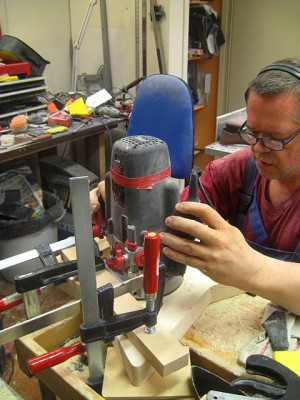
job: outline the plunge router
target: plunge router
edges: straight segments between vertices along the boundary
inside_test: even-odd
[[[143,243],[145,232],[152,231],[162,232],[166,230],[165,218],[174,213],[175,205],[179,200],[179,188],[177,183],[173,181],[171,177],[170,158],[167,144],[158,138],[147,136],[129,136],[115,142],[112,150],[111,169],[105,178],[106,194],[105,210],[106,218],[106,234],[110,244],[111,254],[106,260],[107,266],[118,273],[123,280],[137,275],[142,272],[143,262]],[[179,287],[183,280],[183,274],[176,276],[168,276],[166,283],[165,294],[169,293]]]

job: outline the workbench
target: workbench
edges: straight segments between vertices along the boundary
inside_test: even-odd
[[[80,127],[82,121],[73,121],[73,123],[69,129],[63,132],[53,134],[52,137],[44,140],[35,141],[33,140],[29,142],[27,141],[11,147],[0,147],[0,163],[5,163],[17,159],[26,157],[33,154],[52,149],[62,144],[65,144],[81,140],[85,140],[86,168],[93,172],[102,179],[105,177],[105,138],[104,134],[110,130],[115,128],[124,120],[120,119],[101,117],[94,117],[90,122],[90,123]]]
[[[216,284],[194,269],[189,269],[185,280],[180,290],[176,290],[171,296],[166,296],[162,310],[161,318],[167,326],[166,314],[174,317],[173,303],[179,300],[178,313],[182,313],[185,306],[190,312],[190,321],[186,321],[180,328],[183,332],[181,342],[190,348],[192,364],[204,367],[230,381],[235,377],[246,374],[244,368],[238,365],[237,358],[239,351],[247,341],[256,337],[260,326],[261,317],[266,303],[265,299],[250,296],[236,289]],[[22,370],[26,373],[26,359],[55,347],[65,338],[74,334],[78,329],[81,317],[74,317],[69,320],[30,334],[17,341],[18,351],[18,359]],[[38,378],[52,390],[62,398],[69,398],[81,400],[103,398],[91,391],[82,380],[68,371],[65,365],[59,365],[39,374]],[[118,377],[118,385],[113,385],[116,389],[122,385],[128,388],[130,384],[121,371],[117,371]],[[136,398],[135,391],[130,387],[130,391],[126,390],[131,399]],[[115,354],[112,358],[114,364],[118,362]],[[184,293],[187,297],[188,301],[181,300]],[[137,392],[142,390],[137,386]],[[150,380],[151,386],[155,385]],[[181,379],[185,375],[181,374]]]

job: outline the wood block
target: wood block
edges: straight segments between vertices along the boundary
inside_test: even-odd
[[[72,247],[67,248],[60,251],[61,255],[63,261],[74,260],[78,259],[77,258],[76,250],[76,246],[72,246]],[[99,246],[99,250],[103,253],[103,257],[105,257],[109,254],[110,248],[109,244],[106,238],[104,237],[103,239],[95,238],[94,239],[98,245]]]
[[[156,327],[156,332],[152,334],[145,334],[144,327],[140,327],[131,332],[127,333],[127,336],[130,340],[144,356],[160,375],[163,377],[170,375],[172,372],[177,371],[187,365],[189,361],[189,349],[180,344],[172,335],[167,332],[158,324]]]
[[[106,400],[110,400],[125,399],[129,400],[162,399],[174,399],[193,398],[190,375],[190,364],[178,371],[173,373],[167,377],[163,378],[155,371],[147,381],[140,387],[132,386],[127,376],[114,348],[110,348],[107,355],[104,384],[102,394]]]
[[[131,383],[136,386],[140,386],[153,374],[155,370],[153,367],[141,353],[132,343],[127,337],[126,335],[120,335],[114,339],[113,345],[118,354],[119,357],[122,361],[126,372]],[[106,367],[109,368],[109,365]]]
[[[126,334],[129,339],[161,376],[166,376],[175,371],[187,365],[189,358],[189,352],[188,348],[181,345],[178,340],[162,327],[158,321],[155,333],[151,334],[145,333],[143,325],[133,331]],[[115,299],[114,309],[117,315],[125,312],[137,310],[142,308],[142,304],[135,299],[129,294],[124,295]]]

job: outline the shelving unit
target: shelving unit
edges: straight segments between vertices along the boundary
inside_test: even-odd
[[[196,56],[189,57],[188,61],[189,67],[191,63],[196,63],[198,71],[202,73],[210,73],[211,77],[210,92],[209,99],[206,105],[195,104],[194,109],[195,141],[194,165],[202,169],[213,159],[213,157],[204,153],[205,146],[215,141],[216,118],[217,114],[218,75],[219,73],[219,56],[210,57],[204,55]],[[190,0],[190,5],[201,4],[208,4],[216,11],[219,17],[221,16],[222,0],[202,1]]]

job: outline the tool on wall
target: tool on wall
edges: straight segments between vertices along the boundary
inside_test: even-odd
[[[153,27],[154,35],[155,39],[157,56],[159,67],[160,74],[161,73],[167,73],[167,69],[166,64],[164,50],[162,37],[161,28],[160,24],[161,24],[160,18],[158,19],[157,20],[157,15],[156,10],[157,12],[158,5],[156,0],[150,0],[150,10]]]
[[[106,4],[106,0],[100,0],[100,12],[102,35],[103,54],[104,64],[98,70],[96,77],[92,76],[92,81],[101,81],[101,87],[109,90],[112,86],[111,77],[110,62],[110,58],[108,36],[107,17]],[[73,43],[72,66],[72,76],[71,91],[76,92],[77,82],[78,58],[78,52],[81,46],[82,42],[93,8],[96,4],[98,0],[90,0],[77,38]],[[83,74],[80,76],[88,87],[90,75]]]

